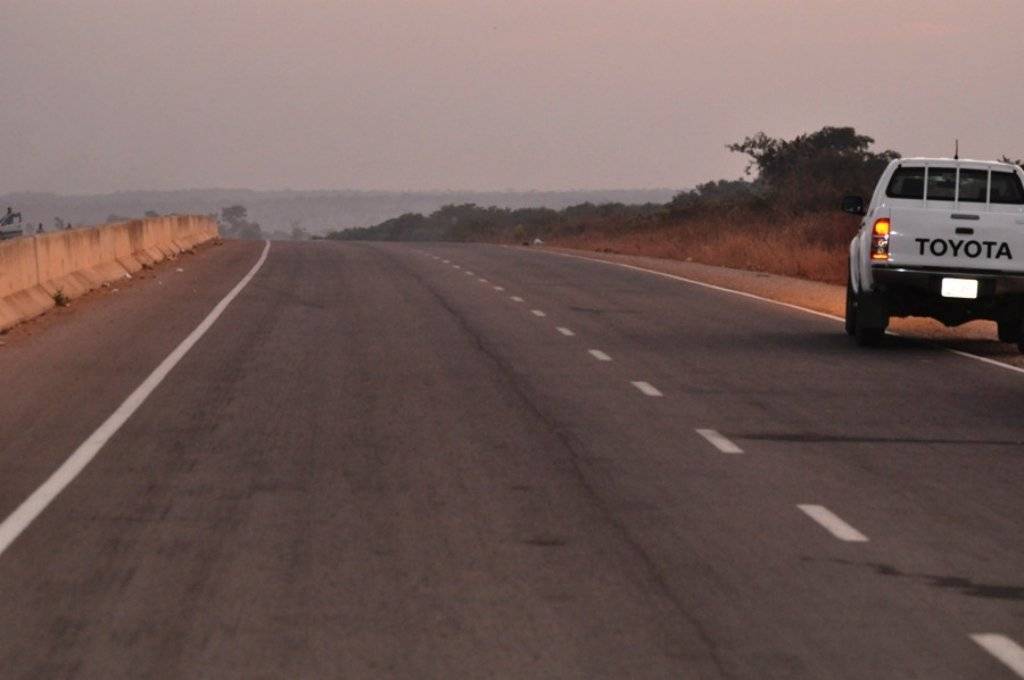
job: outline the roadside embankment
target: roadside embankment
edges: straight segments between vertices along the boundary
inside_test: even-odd
[[[845,286],[837,285],[788,276],[653,257],[605,253],[559,247],[543,246],[544,251],[598,260],[645,269],[752,295],[841,318],[845,312]],[[931,318],[892,318],[890,330],[904,337],[934,343],[945,348],[966,352],[1024,369],[1024,357],[1014,344],[997,342],[995,323],[988,321],[975,321],[956,327],[946,327]],[[841,325],[837,323],[836,332],[843,333]]]
[[[544,239],[550,245],[597,252],[668,259],[776,274],[827,283],[845,283],[848,245],[858,227],[857,219],[838,211],[810,213],[794,216],[762,214],[752,210],[718,215],[700,215],[650,228],[626,229],[589,229],[576,233],[554,234]]]
[[[0,331],[46,312],[60,302],[78,297],[89,291],[126,276],[218,237],[217,222],[207,217],[193,216],[168,216],[37,235],[0,243]]]

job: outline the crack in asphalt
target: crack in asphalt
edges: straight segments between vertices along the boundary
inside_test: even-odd
[[[463,331],[486,358],[495,365],[516,396],[531,414],[560,441],[571,462],[574,475],[593,505],[620,536],[625,544],[640,560],[651,582],[679,615],[691,626],[706,647],[719,676],[723,678],[730,677],[719,655],[716,643],[698,620],[686,610],[681,600],[672,589],[657,563],[640,542],[621,521],[617,519],[610,508],[587,478],[581,458],[585,452],[585,448],[572,434],[561,427],[557,421],[543,413],[533,400],[530,391],[522,380],[518,379],[513,367],[492,348],[484,337],[471,326],[468,319],[450,304],[446,298],[420,274],[414,271],[392,253],[375,248],[371,248],[395,264],[397,268],[421,285],[456,322]]]

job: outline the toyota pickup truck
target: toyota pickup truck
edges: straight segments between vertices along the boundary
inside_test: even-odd
[[[891,317],[928,316],[952,327],[978,318],[996,321],[999,341],[1015,343],[1024,353],[1024,171],[1018,166],[997,162],[931,158],[909,158],[893,161],[882,175],[867,206],[862,196],[846,196],[842,206],[845,212],[863,216],[862,225],[850,244],[846,307],[846,330],[861,345],[876,345],[882,337]]]

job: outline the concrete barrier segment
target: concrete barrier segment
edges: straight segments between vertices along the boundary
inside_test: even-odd
[[[219,237],[216,220],[203,216],[169,216],[104,225],[92,228],[49,233],[0,242],[0,330],[5,330],[21,322],[43,313],[54,306],[56,297],[73,299],[103,285],[123,278],[143,268],[174,257],[200,244]]]

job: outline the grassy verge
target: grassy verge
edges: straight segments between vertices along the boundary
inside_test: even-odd
[[[588,231],[577,234],[552,236],[547,242],[552,245],[584,250],[663,258],[786,275],[835,284],[845,284],[848,243],[858,227],[857,220],[841,213],[827,212],[784,218],[770,217],[754,214],[696,217],[681,222],[632,231]]]

